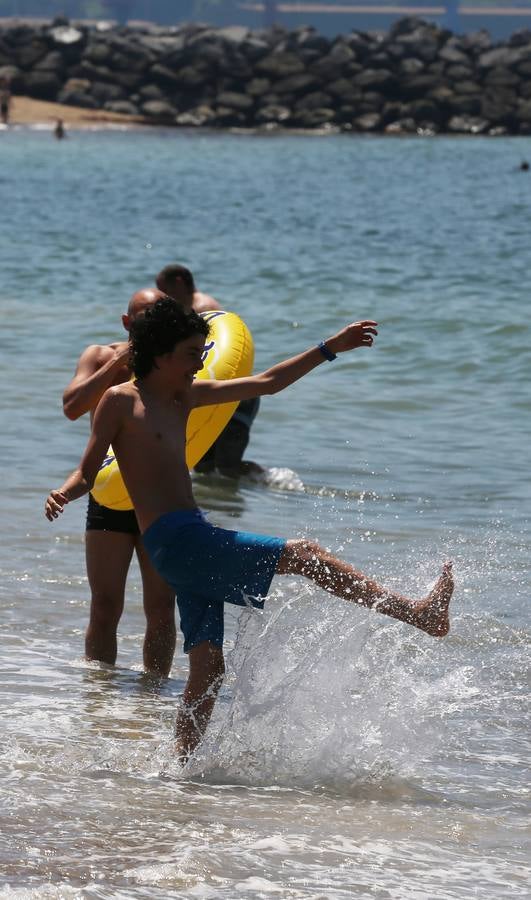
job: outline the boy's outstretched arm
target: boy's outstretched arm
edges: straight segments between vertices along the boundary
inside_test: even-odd
[[[192,405],[197,406],[228,402],[247,399],[258,396],[277,393],[301,378],[327,359],[333,359],[337,354],[365,346],[370,348],[377,333],[375,321],[366,320],[352,323],[324,342],[280,363],[257,375],[224,381],[210,380],[195,380],[192,389]]]
[[[97,407],[91,433],[85,450],[79,465],[67,478],[60,488],[52,490],[45,501],[45,515],[51,522],[63,511],[63,507],[68,503],[86,494],[92,487],[100,466],[107,452],[109,446],[116,437],[122,420],[123,401],[116,393],[113,387],[105,393]]]

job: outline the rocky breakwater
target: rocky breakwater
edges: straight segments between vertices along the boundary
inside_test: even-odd
[[[486,31],[460,36],[433,24],[409,18],[398,21],[386,34],[354,32],[331,40],[306,27],[289,32],[279,28],[252,32],[242,27],[215,29],[199,25],[164,28],[155,26],[110,28],[73,25],[62,19],[46,25],[12,24],[0,29],[0,75],[9,78],[14,93],[76,106],[142,116],[149,122],[186,126],[262,128],[342,129],[347,132],[400,133],[531,134],[531,30],[518,32],[505,42],[494,45]]]

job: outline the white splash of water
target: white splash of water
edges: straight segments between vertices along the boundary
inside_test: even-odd
[[[236,645],[228,661],[228,680],[231,685],[231,702],[219,705],[205,741],[185,769],[186,776],[262,784],[342,786],[392,776],[410,776],[438,742],[448,693],[454,696],[456,683],[469,678],[466,672],[447,674],[441,666],[441,643],[399,623],[340,601],[310,585],[284,581],[284,591],[277,589],[269,599],[266,613],[244,612]]]

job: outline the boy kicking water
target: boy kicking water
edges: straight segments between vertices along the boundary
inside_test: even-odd
[[[197,406],[237,401],[278,392],[340,353],[372,345],[377,323],[369,320],[350,324],[328,340],[257,375],[226,381],[193,380],[202,367],[202,357],[210,326],[194,312],[185,312],[176,301],[166,298],[158,301],[134,322],[130,330],[132,367],[137,379],[107,389],[96,410],[91,435],[78,468],[46,500],[45,515],[52,522],[67,503],[89,492],[108,447],[112,444],[124,481],[132,498],[145,545],[156,570],[175,590],[190,668],[176,727],[178,750],[184,760],[192,753],[205,732],[224,673],[223,636],[224,603],[262,607],[274,574],[302,575],[336,596],[387,615],[439,638],[449,631],[448,609],[453,590],[451,564],[446,564],[433,590],[423,600],[415,601],[387,589],[309,540],[289,540],[222,529],[210,525],[196,505],[185,457],[186,423],[191,410]]]

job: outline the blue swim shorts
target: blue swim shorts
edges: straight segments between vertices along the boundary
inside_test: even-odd
[[[221,648],[224,634],[224,603],[262,608],[286,541],[281,538],[228,530],[211,525],[199,509],[167,513],[153,523],[143,535],[144,544],[154,566],[164,580],[174,588],[180,615],[180,625],[185,639],[184,652],[205,641],[209,641]]]

